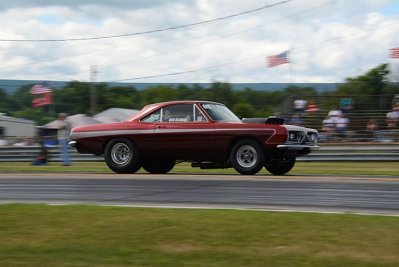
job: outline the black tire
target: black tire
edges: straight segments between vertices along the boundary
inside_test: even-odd
[[[117,138],[111,140],[107,145],[105,149],[104,156],[106,163],[110,169],[117,173],[134,173],[139,170],[141,166],[140,163],[138,150],[134,143],[128,139],[122,138]]]
[[[263,168],[264,160],[264,153],[262,148],[260,144],[253,140],[249,139],[245,139],[236,143],[231,150],[230,159],[231,164],[238,173],[245,175],[252,175],[257,173]]]
[[[164,161],[159,160],[160,161],[156,160],[152,161],[144,161],[142,165],[143,169],[150,173],[155,174],[165,174],[172,170],[175,165],[175,161],[171,160],[162,160]]]
[[[269,157],[271,158],[265,163],[265,167],[267,171],[268,171],[274,175],[283,175],[287,173],[294,167],[296,160],[296,158],[291,156],[279,155],[274,155],[273,157]]]

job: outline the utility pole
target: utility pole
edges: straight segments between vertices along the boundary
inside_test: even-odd
[[[96,69],[96,65],[91,65],[90,72],[90,103],[91,113],[92,117],[94,115],[96,111],[97,97],[96,87],[95,85],[96,77],[97,73],[98,73]]]

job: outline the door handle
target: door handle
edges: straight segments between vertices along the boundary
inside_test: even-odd
[[[162,125],[157,125],[156,128],[159,129],[166,128],[166,126]]]

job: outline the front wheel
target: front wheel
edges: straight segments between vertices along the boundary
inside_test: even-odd
[[[172,170],[175,165],[175,161],[171,160],[170,161],[166,160],[167,161],[153,161],[151,162],[147,161],[143,162],[143,169],[150,173],[155,174],[165,174]]]
[[[134,173],[140,169],[141,165],[140,165],[138,149],[129,139],[121,138],[117,138],[110,141],[107,145],[105,149],[104,156],[106,163],[110,169],[117,173]]]
[[[264,154],[263,150],[261,146],[258,142],[249,139],[245,139],[238,142],[234,145],[231,152],[230,159],[231,163],[235,170],[241,174],[246,175],[252,175],[258,173],[262,169],[264,161]]]
[[[294,167],[296,160],[296,158],[283,155],[277,155],[279,156],[274,156],[272,157],[266,162],[265,167],[269,172],[275,175],[283,175],[287,173]]]

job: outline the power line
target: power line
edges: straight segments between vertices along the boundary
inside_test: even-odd
[[[103,69],[115,66],[133,62],[154,58],[174,53],[178,52],[195,47],[201,46],[210,42],[213,42],[224,39],[256,29],[268,25],[268,26],[277,23],[286,19],[295,17],[303,14],[313,10],[330,4],[337,0],[333,0],[328,2],[302,11],[285,17],[283,18],[272,21],[272,22],[259,25],[252,27],[247,28],[242,30],[223,35],[222,36],[196,43],[163,53],[155,55],[148,56],[140,58],[133,59],[121,62],[111,64],[100,67],[100,69]]]
[[[125,34],[105,36],[78,38],[53,39],[0,39],[0,42],[57,42],[78,41],[97,40],[102,39],[106,39],[126,37],[133,36],[148,34],[166,31],[174,30],[179,29],[196,26],[213,22],[221,20],[228,19],[239,16],[256,12],[269,8],[284,4],[285,4],[294,0],[286,0],[273,4],[267,5],[257,8],[226,16],[207,20],[202,21],[188,24],[159,29],[152,30]]]
[[[238,31],[223,35],[222,36],[196,43],[173,50],[164,53],[137,58],[132,59],[120,62],[110,64],[99,67],[98,69],[106,69],[112,67],[129,63],[134,62],[155,58],[179,52],[188,49],[204,45],[205,44],[228,38],[237,35],[266,26],[274,24],[282,21],[286,19],[295,17],[301,15],[319,8],[331,4],[337,0],[331,0],[331,1],[309,8],[297,13],[292,14],[283,18],[275,20],[271,22],[251,27]],[[88,68],[87,70],[81,71],[77,71],[68,73],[68,75],[76,74],[85,72],[89,72]],[[46,60],[49,61],[55,61],[53,60]],[[179,74],[174,74],[177,75]]]
[[[263,53],[262,55],[252,56],[254,57],[245,58],[220,64],[208,66],[203,68],[177,72],[167,73],[155,75],[151,75],[135,77],[116,80],[109,82],[119,82],[136,80],[143,79],[156,78],[160,77],[173,76],[191,73],[193,73],[210,69],[217,68],[228,65],[231,65],[259,58],[265,56]],[[371,28],[361,33],[355,33],[339,36],[334,37],[324,40],[312,43],[302,45],[291,48],[290,50],[300,49],[305,47],[317,45],[347,38],[363,34],[363,33],[376,30],[381,28],[394,25],[399,23],[399,20],[391,23]]]
[[[233,32],[211,39],[205,40],[201,42],[195,43],[191,45],[185,46],[169,51],[159,54],[153,55],[127,60],[98,67],[98,69],[104,69],[133,62],[141,61],[154,58],[161,57],[166,55],[175,53],[192,48],[196,47],[201,46],[208,43],[213,42],[224,39],[250,31],[260,28],[264,26],[268,26],[282,21],[286,19],[296,17],[324,6],[329,5],[337,0],[331,0],[331,1],[312,7],[290,15],[283,18],[278,19],[271,22],[262,24],[252,27],[246,28],[242,30]],[[0,69],[7,69],[11,67],[15,67],[28,66],[32,64],[38,65],[39,64],[49,62],[59,61],[92,54],[102,52],[97,50],[96,52],[86,53],[79,55],[72,55],[67,57],[61,58],[52,58],[38,62],[37,61],[26,64],[20,64],[12,66],[8,66],[0,67]],[[87,69],[85,70],[81,70],[65,73],[68,75],[72,75],[86,72],[87,74],[91,70]],[[59,77],[59,73],[54,75],[50,75],[50,77]],[[103,50],[108,50],[108,48]]]
[[[174,76],[184,74],[193,73],[210,69],[217,68],[227,65],[229,65],[241,62],[248,61],[254,59],[259,58],[259,56],[254,56],[256,57],[253,57],[241,59],[234,61],[206,67],[198,69],[191,70],[178,72],[169,73],[165,74],[153,75],[138,77],[131,78],[118,80],[112,81],[110,82],[118,82],[134,80],[143,79],[153,78],[169,76]]]

